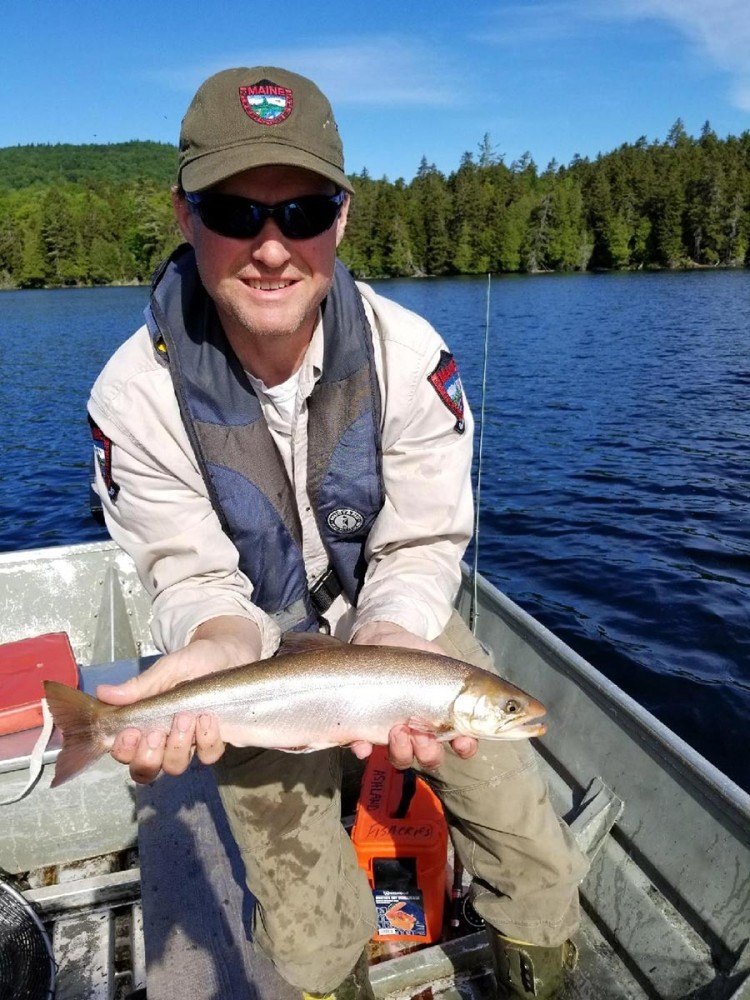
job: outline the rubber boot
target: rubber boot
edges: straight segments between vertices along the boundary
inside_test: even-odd
[[[577,965],[578,953],[576,946],[569,940],[558,946],[550,947],[540,946],[512,940],[489,928],[488,935],[490,941],[498,988],[498,1000],[513,1000],[517,998],[543,1000],[564,1000],[566,973],[572,972]]]
[[[303,1000],[376,1000],[369,979],[369,965],[366,954],[363,952],[355,967],[342,983],[332,991],[325,993],[302,992]]]

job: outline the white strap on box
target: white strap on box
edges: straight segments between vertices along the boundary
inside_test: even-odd
[[[43,698],[41,702],[43,717],[43,725],[39,736],[36,741],[31,753],[29,763],[29,775],[26,785],[21,791],[6,799],[0,799],[0,806],[11,804],[20,800],[33,788],[42,772],[44,761],[44,755],[51,737],[54,723],[47,704],[47,700]]]

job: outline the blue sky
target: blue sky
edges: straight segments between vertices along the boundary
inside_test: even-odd
[[[678,116],[694,136],[708,119],[720,137],[750,129],[750,2],[746,0],[480,0],[382,0],[344,4],[339,0],[292,0],[274,5],[205,0],[131,0],[125,5],[98,0],[2,0],[0,146],[33,143],[101,143],[140,139],[176,142],[182,115],[199,83],[212,72],[233,65],[279,64],[314,78],[331,98],[344,142],[347,170],[411,180],[423,155],[445,173],[457,168],[464,151],[476,152],[485,132],[508,165],[528,150],[541,168],[553,158],[567,164],[575,154],[592,157],[639,138],[663,139]]]

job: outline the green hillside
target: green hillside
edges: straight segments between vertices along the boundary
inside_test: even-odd
[[[83,145],[61,144],[19,146],[0,148],[0,189],[16,190],[35,185],[53,185],[61,183],[85,183],[96,182],[127,183],[134,180],[149,180],[166,187],[175,181],[177,162],[177,148],[169,144],[141,141],[103,145],[89,144]]]

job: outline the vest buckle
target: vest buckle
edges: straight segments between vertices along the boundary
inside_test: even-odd
[[[330,564],[326,571],[309,590],[312,605],[320,618],[326,612],[334,601],[342,592],[343,588],[334,568]]]

